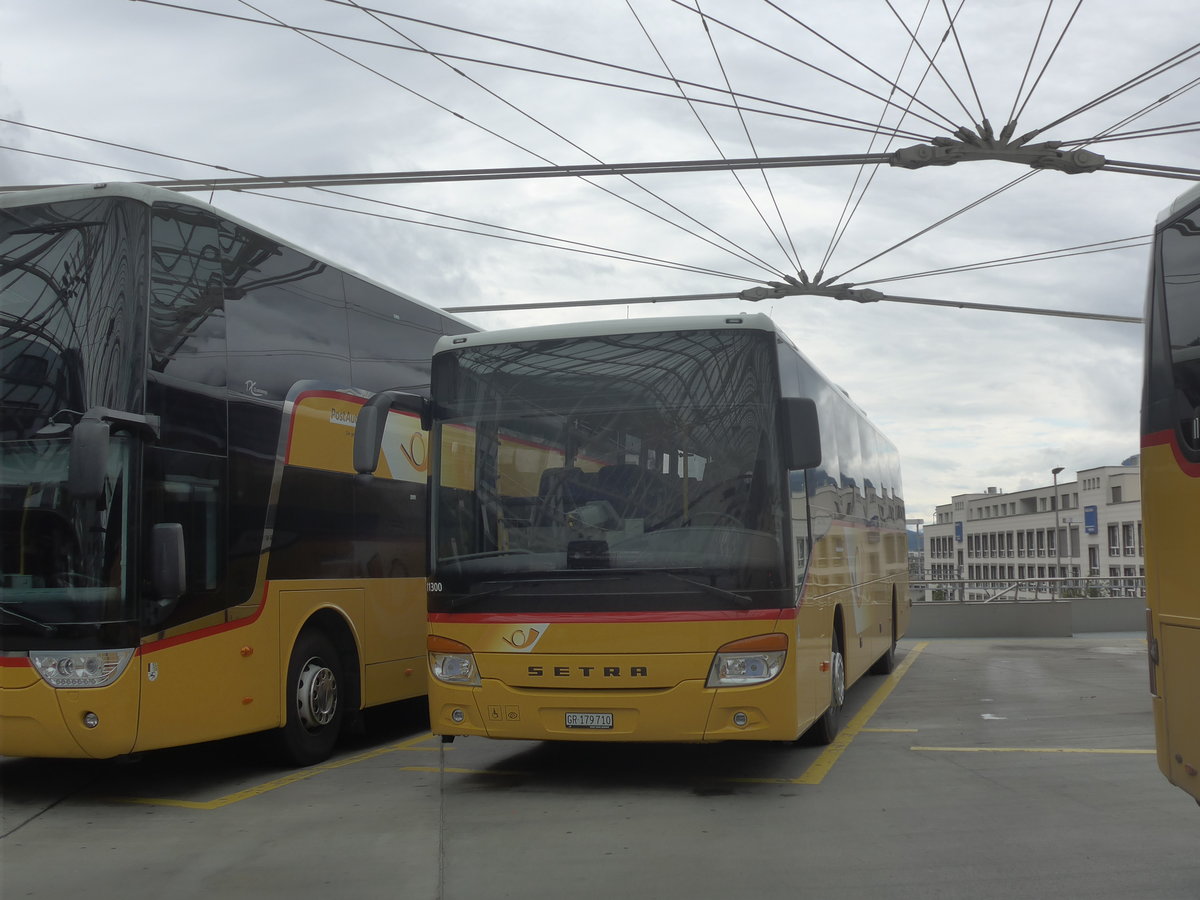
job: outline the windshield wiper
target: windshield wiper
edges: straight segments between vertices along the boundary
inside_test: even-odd
[[[55,626],[14,610],[5,604],[0,604],[0,611],[9,616],[14,618],[40,627],[47,631],[56,631]]]
[[[731,600],[742,608],[749,608],[753,602],[750,597],[727,590],[708,583],[681,576],[665,570],[662,574],[670,578],[701,589],[708,593],[718,596],[724,599]]]

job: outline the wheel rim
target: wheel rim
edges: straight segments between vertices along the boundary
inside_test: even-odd
[[[836,709],[840,709],[844,702],[845,692],[844,664],[842,654],[835,649],[832,654],[831,668],[832,682],[832,696],[831,705]]]
[[[301,670],[297,687],[297,710],[300,721],[310,731],[319,729],[330,724],[335,717],[338,699],[337,681],[334,672],[317,657],[309,658]]]

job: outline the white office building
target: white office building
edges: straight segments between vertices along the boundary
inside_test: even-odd
[[[1075,481],[1062,482],[1062,469],[1050,474],[1058,483],[1008,494],[993,486],[982,493],[955,495],[950,503],[936,507],[936,520],[924,529],[924,565],[930,593],[937,590],[942,598],[985,600],[1005,596],[1020,600],[1033,596],[1107,594],[1144,595],[1144,548],[1141,515],[1140,470],[1136,457],[1121,465],[1079,470]]]

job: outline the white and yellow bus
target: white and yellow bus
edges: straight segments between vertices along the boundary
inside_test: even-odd
[[[1197,513],[1200,508],[1200,187],[1185,194],[1160,217],[1155,233],[1150,285],[1146,305],[1146,341],[1142,423],[1142,505],[1146,544],[1147,636],[1159,767],[1169,780],[1200,801],[1200,591],[1197,587],[1196,564],[1200,535]]]
[[[443,338],[434,353],[430,400],[381,396],[376,405],[422,412],[431,428],[429,647],[431,724],[436,734],[528,739],[647,741],[793,740],[807,734],[826,743],[836,735],[846,688],[867,671],[888,672],[909,618],[905,521],[897,452],[842,391],[824,378],[766,316],[751,315],[556,325]],[[373,469],[373,428],[360,419],[356,465],[364,473]]]
[[[285,758],[304,765],[328,756],[340,731],[366,707],[425,694],[425,440],[414,417],[391,415],[382,478],[357,480],[351,465],[354,423],[366,398],[389,386],[423,391],[435,340],[470,326],[176,193],[131,185],[101,185],[7,193],[0,196],[0,747],[2,755],[101,758],[273,729]]]

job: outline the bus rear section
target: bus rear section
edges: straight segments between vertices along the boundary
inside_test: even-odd
[[[1146,364],[1142,410],[1142,504],[1146,543],[1147,642],[1159,768],[1170,781],[1200,801],[1200,592],[1196,588],[1195,561],[1200,532],[1195,513],[1200,506],[1200,280],[1200,189],[1192,189],[1161,216],[1155,234],[1152,274],[1146,307]]]
[[[791,740],[815,722],[831,738],[846,686],[892,649],[903,629],[894,597],[905,566],[898,481],[883,475],[879,439],[843,395],[817,375],[764,316],[544,327],[443,339],[434,358],[431,405],[431,550],[429,585],[430,718],[438,734],[573,740],[713,741],[730,739]]]

